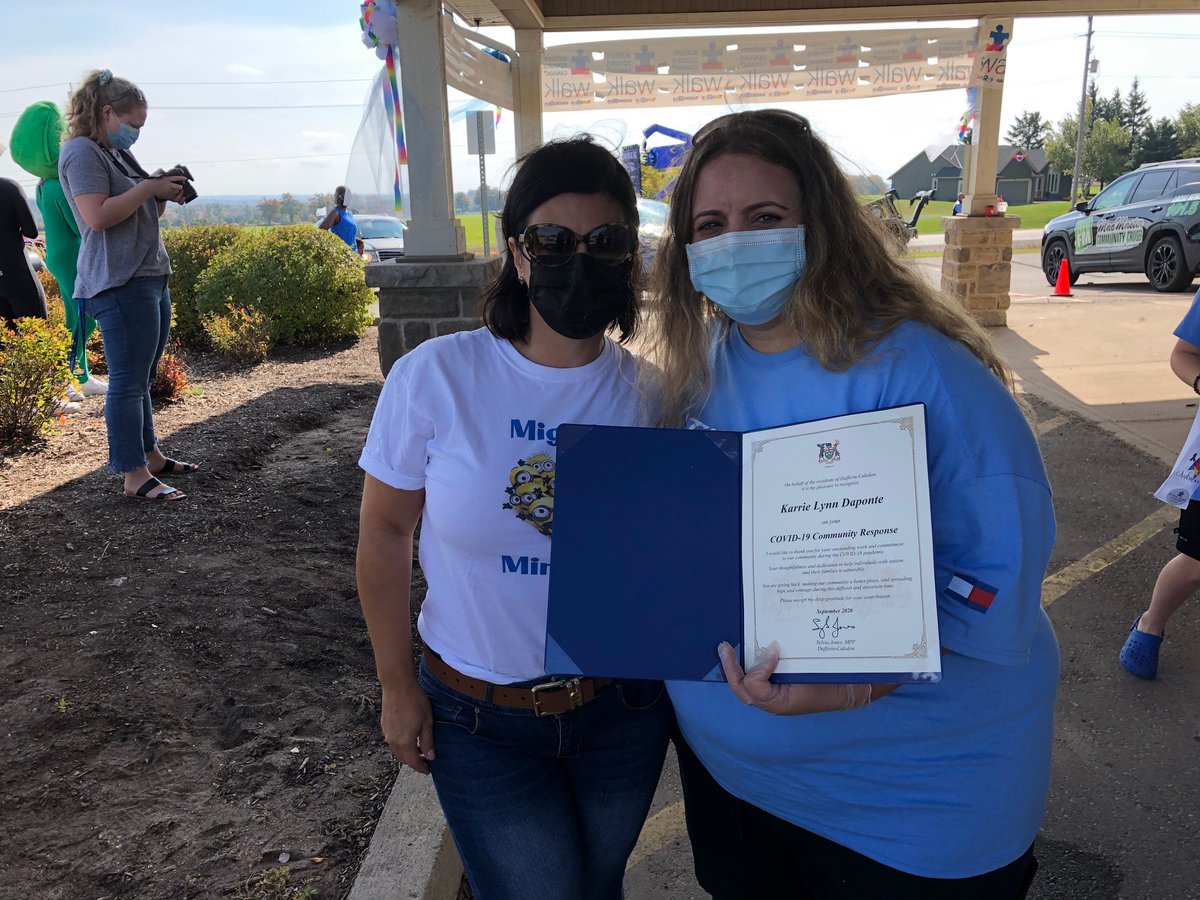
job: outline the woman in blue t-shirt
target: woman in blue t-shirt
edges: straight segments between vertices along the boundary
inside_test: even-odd
[[[1037,866],[1031,848],[1046,806],[1059,652],[1050,622],[1040,606],[1040,587],[1055,536],[1051,497],[1035,437],[1012,394],[1012,377],[980,326],[892,251],[888,237],[861,207],[830,151],[799,115],[775,109],[724,115],[698,132],[676,183],[656,271],[657,353],[663,372],[663,423],[743,431],[919,402],[926,406],[932,529],[943,678],[938,684],[778,684],[769,680],[780,655],[775,644],[744,673],[727,643],[718,651],[728,682],[669,682],[682,736],[678,746],[689,830],[700,884],[718,898],[783,896],[842,900],[1024,897]]]
[[[351,249],[361,253],[362,249],[362,242],[358,237],[358,229],[354,215],[346,206],[346,200],[347,190],[345,186],[336,186],[334,193],[334,208],[329,211],[318,227],[324,230],[330,230],[345,242]]]

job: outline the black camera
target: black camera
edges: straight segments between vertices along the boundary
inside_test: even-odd
[[[181,204],[185,204],[189,203],[197,198],[198,194],[192,185],[194,178],[188,168],[181,164],[177,165],[163,172],[161,177],[183,176],[187,180],[181,183],[182,195]]]

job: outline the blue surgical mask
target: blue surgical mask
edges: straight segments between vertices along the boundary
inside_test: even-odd
[[[732,232],[687,245],[686,249],[693,286],[736,322],[748,325],[765,324],[780,315],[786,307],[794,286],[805,271],[805,246],[803,225],[798,227]]]
[[[128,150],[137,140],[140,134],[140,129],[123,122],[121,122],[116,132],[108,132],[108,140],[111,147],[116,150]]]

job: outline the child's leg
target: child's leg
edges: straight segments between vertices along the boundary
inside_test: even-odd
[[[1168,620],[1188,598],[1200,589],[1200,561],[1181,553],[1166,564],[1160,572],[1153,590],[1150,606],[1142,615],[1138,623],[1138,631],[1161,636]]]

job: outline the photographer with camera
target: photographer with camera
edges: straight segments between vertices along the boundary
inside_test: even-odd
[[[148,103],[136,85],[105,70],[90,72],[70,98],[68,113],[69,140],[62,147],[59,164],[60,179],[82,238],[74,296],[101,328],[110,377],[105,406],[110,469],[123,476],[123,495],[146,500],[169,501],[184,499],[184,492],[162,483],[156,476],[189,474],[199,467],[167,458],[159,448],[154,429],[150,385],[167,342],[171,318],[168,278],[172,268],[158,226],[167,201],[182,203],[195,196],[185,168],[147,174],[129,151],[147,120]]]

